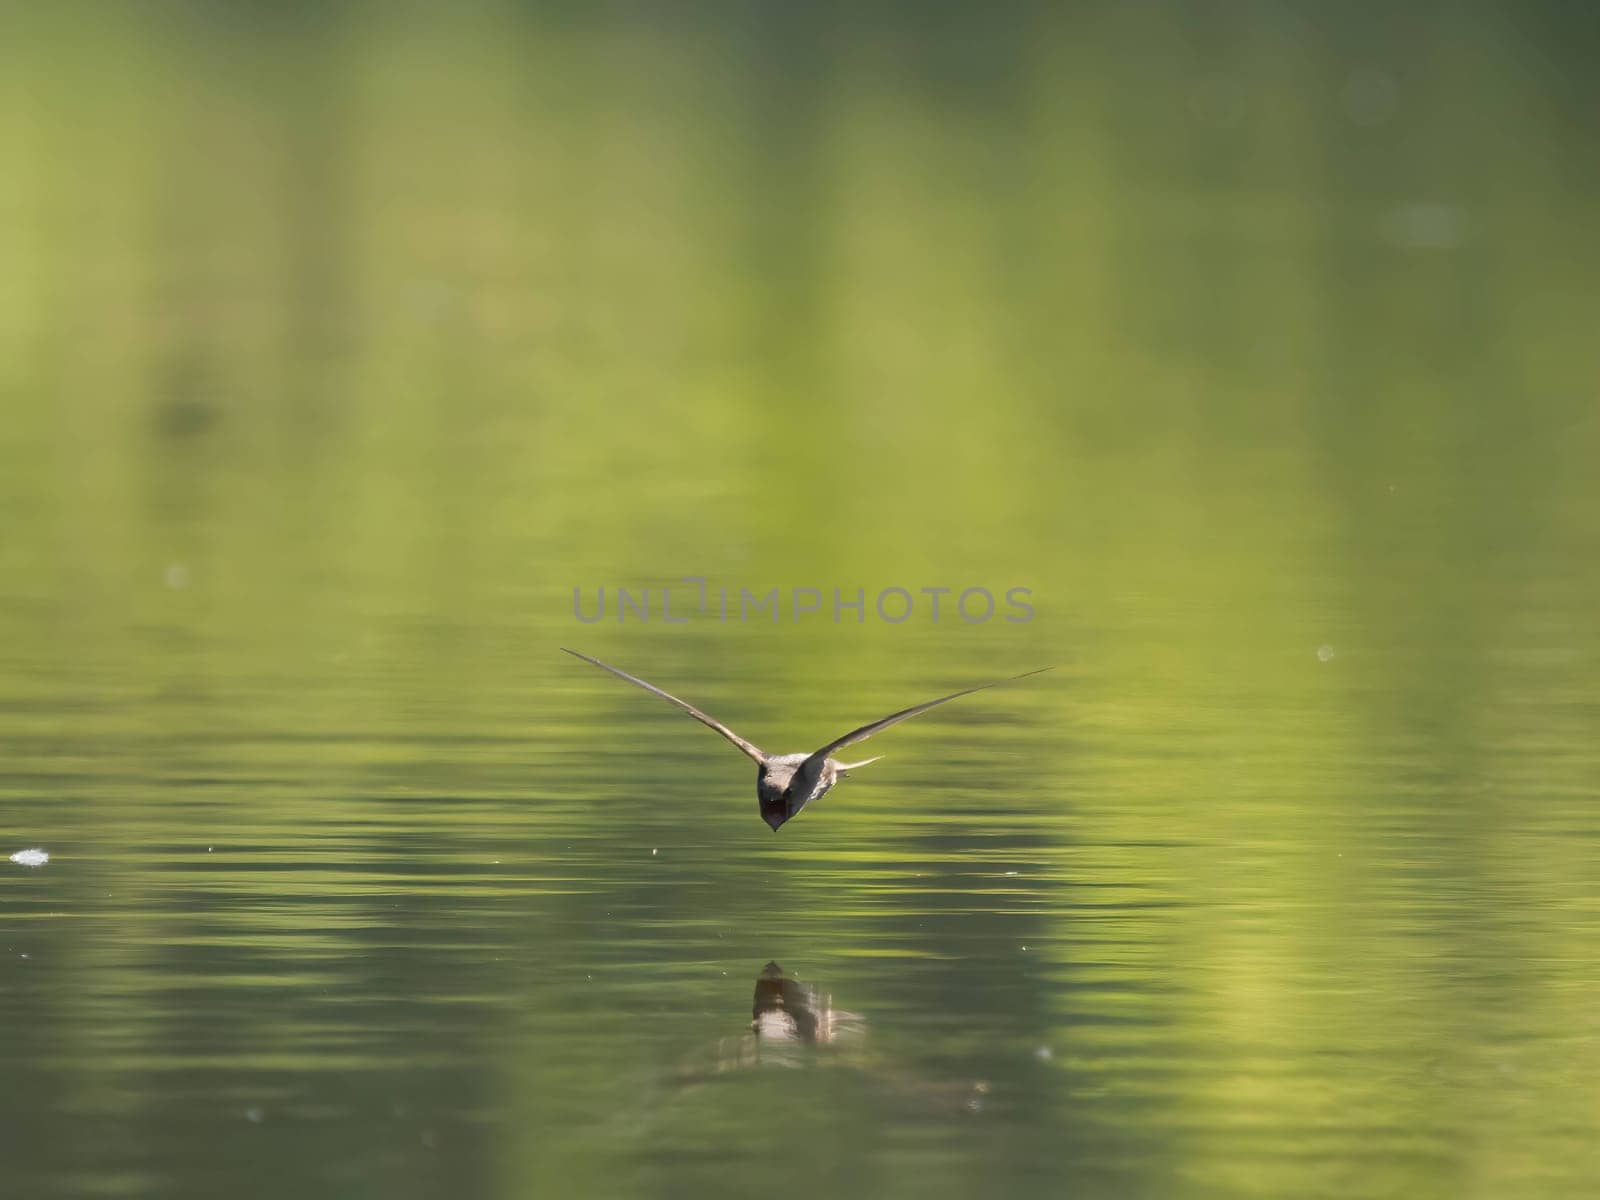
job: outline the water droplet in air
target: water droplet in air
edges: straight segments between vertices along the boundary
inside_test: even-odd
[[[1350,74],[1341,90],[1340,99],[1347,116],[1353,123],[1364,126],[1376,126],[1387,122],[1394,114],[1397,106],[1398,88],[1393,76],[1382,70],[1368,67],[1358,69]]]

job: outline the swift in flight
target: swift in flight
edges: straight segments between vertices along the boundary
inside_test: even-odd
[[[1047,667],[957,691],[894,713],[848,732],[812,753],[769,754],[697,708],[646,681],[579,652],[562,647],[568,653],[668,701],[725,738],[758,765],[757,792],[762,819],[775,832],[808,804],[828,793],[843,775],[879,760],[883,755],[847,764],[831,757],[836,751],[865,740],[880,731],[947,702],[1004,683],[1019,680],[1052,669]]]

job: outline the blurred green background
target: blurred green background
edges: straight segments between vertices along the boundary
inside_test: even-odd
[[[0,852],[44,846],[49,866],[0,870],[0,1165],[9,1191],[36,1196],[1589,1196],[1600,1168],[1600,635],[1600,291],[1600,20],[1587,4],[789,4],[64,3],[0,8]],[[1032,622],[909,621],[577,622],[572,589],[660,588],[690,574],[727,588],[1031,587]],[[1054,674],[954,704],[872,742],[886,756],[773,837],[757,818],[747,762],[669,708],[557,652],[572,644],[687,696],[769,750],[808,750],[869,717],[968,683],[1055,662]],[[735,1069],[756,973],[774,958],[864,1020],[864,1045],[815,1047],[766,1069]]]

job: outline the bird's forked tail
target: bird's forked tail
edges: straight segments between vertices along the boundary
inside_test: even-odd
[[[884,756],[877,756],[855,763],[848,763],[836,762],[836,768],[839,773],[843,774],[881,760]]]

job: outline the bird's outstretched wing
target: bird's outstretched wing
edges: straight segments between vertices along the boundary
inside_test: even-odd
[[[881,730],[918,715],[944,703],[1000,684],[1022,679],[1053,669],[1048,666],[1014,676],[961,690],[899,711],[849,732],[813,753],[799,769],[803,771],[815,764],[819,767],[826,758],[841,748],[865,740]]]
[[[742,738],[726,726],[686,702],[647,682],[598,660],[562,646],[564,651],[668,701],[702,723],[720,734],[758,764],[765,764],[767,756],[754,744]]]

